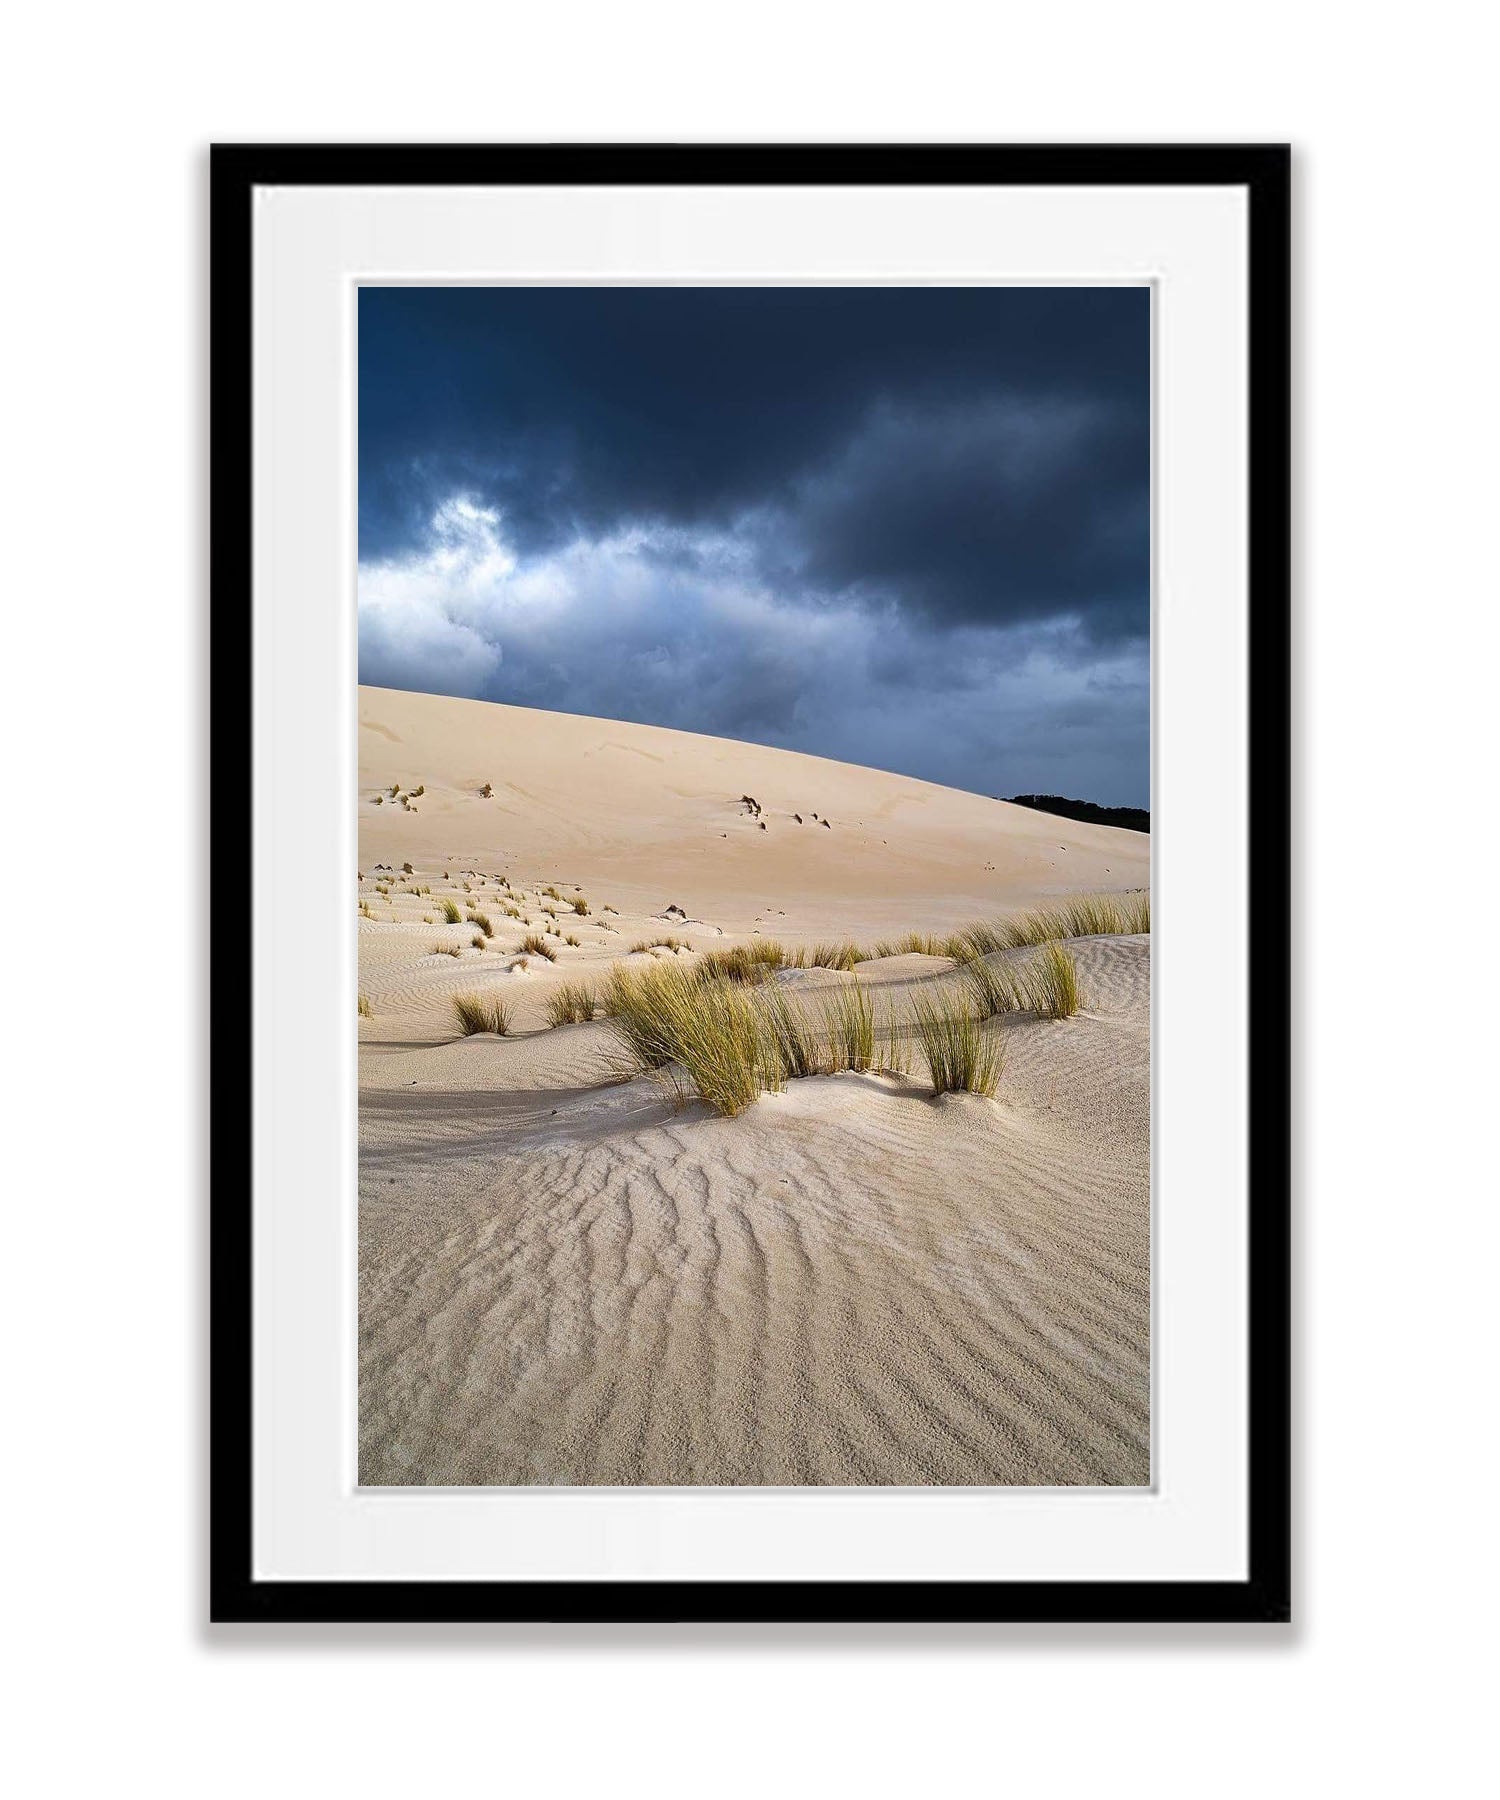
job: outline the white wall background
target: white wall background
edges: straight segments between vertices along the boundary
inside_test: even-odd
[[[1445,0],[1398,13],[1328,3],[843,6],[662,4],[166,5],[25,8],[9,26],[0,123],[5,138],[3,530],[7,1117],[4,1332],[10,1752],[34,1763],[21,1792],[184,1794],[1031,1791],[1152,1796],[1476,1791],[1495,1585],[1492,1348],[1497,1238],[1490,938],[1495,869],[1496,166],[1481,8]],[[1287,1631],[311,1631],[208,1633],[202,1622],[202,973],[208,933],[243,935],[236,897],[203,893],[205,143],[255,138],[1292,140],[1298,152],[1300,1007],[1298,1625]]]

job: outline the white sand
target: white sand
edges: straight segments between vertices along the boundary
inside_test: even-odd
[[[543,1004],[560,980],[599,977],[639,939],[668,934],[704,949],[773,935],[791,944],[957,926],[1057,895],[1147,886],[1150,841],[866,769],[686,733],[366,688],[361,693],[360,892],[376,917],[360,921],[360,986],[374,1013],[361,1021],[361,1479],[368,1483],[1142,1483],[1148,1480],[1149,937],[1075,941],[1086,1006],[1072,1021],[991,1023],[1008,1051],[998,1098],[932,1097],[922,1076],[850,1075],[800,1081],[729,1120],[696,1102],[678,1111],[656,1083],[610,1081],[611,1027],[602,1022],[547,1029]],[[947,959],[904,955],[864,965],[858,973],[890,1011],[956,980]],[[456,1037],[451,995],[495,990],[512,1002],[514,1036]],[[523,924],[501,916],[506,899],[581,941],[515,970]],[[426,924],[448,896],[490,917],[492,947],[469,949],[473,925]],[[782,976],[793,996],[854,977],[809,969]],[[377,863],[434,893],[374,893]],[[588,897],[584,919],[538,894],[543,883]],[[413,813],[374,792],[423,785]]]

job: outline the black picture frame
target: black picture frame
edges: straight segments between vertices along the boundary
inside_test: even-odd
[[[1290,148],[1250,145],[747,146],[220,145],[211,150],[211,749],[214,792],[244,792],[250,778],[252,517],[251,210],[256,187],[529,184],[1230,186],[1246,191],[1249,235],[1249,899],[1257,926],[1250,952],[1249,1102],[1248,1575],[1243,1581],[822,1582],[262,1580],[252,1572],[252,1381],[251,1042],[238,1014],[246,977],[244,939],[215,938],[210,972],[215,1018],[236,1023],[214,1033],[211,1085],[209,1616],[213,1622],[1142,1622],[1276,1622],[1290,1619],[1290,1094],[1289,1090]],[[222,810],[211,826],[211,877],[239,889],[246,878],[242,813]]]

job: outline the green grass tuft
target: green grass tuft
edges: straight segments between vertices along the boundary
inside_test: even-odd
[[[556,960],[555,950],[542,937],[533,933],[524,937],[519,947],[521,952],[542,957],[551,962]]]
[[[462,913],[458,905],[452,899],[444,899],[441,903],[441,908],[445,921],[450,924],[458,924],[462,922]]]
[[[1082,999],[1076,964],[1072,955],[1056,942],[1049,942],[1041,947],[1039,954],[1024,972],[1022,978],[1030,1008],[1044,1018],[1063,1019],[1073,1016],[1078,1010]]]
[[[934,1094],[965,1091],[991,1097],[997,1089],[1003,1065],[1003,1051],[997,1038],[985,1033],[977,1013],[962,998],[956,1003],[945,1003],[918,996],[913,1005],[916,1034],[928,1066]]]
[[[753,943],[705,951],[695,969],[700,980],[724,979],[744,985],[757,985],[781,967],[802,966],[803,952],[789,950],[775,939],[760,939]]]
[[[599,1005],[597,993],[591,984],[568,982],[558,987],[547,1001],[547,1014],[550,1025],[554,1027],[569,1024],[588,1022],[594,1018]]]
[[[452,1003],[455,1016],[460,1032],[466,1036],[481,1034],[507,1035],[510,1027],[510,1013],[505,1001],[500,996],[469,993],[454,996]]]
[[[822,1001],[822,1023],[828,1039],[828,1072],[871,1070],[875,1063],[876,1032],[873,1003],[867,990],[858,981],[841,986]]]
[[[373,1018],[372,1004],[367,996],[362,994],[358,996],[357,1008],[359,1017],[366,1018]]]
[[[866,949],[852,942],[847,941],[839,943],[824,943],[813,946],[806,954],[808,966],[840,971],[852,971],[856,963],[871,959],[871,953]]]

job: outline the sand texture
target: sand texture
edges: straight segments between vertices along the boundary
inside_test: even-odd
[[[933,1095],[919,1053],[904,1074],[849,1073],[796,1080],[732,1118],[676,1096],[660,1078],[618,1079],[616,1029],[605,1020],[548,1027],[546,1005],[559,984],[773,936],[789,945],[952,928],[1066,895],[1147,887],[1150,840],[882,773],[755,746],[619,723],[362,688],[359,817],[360,1162],[359,1285],[360,1480],[367,1484],[1139,1484],[1149,1481],[1149,935],[1072,939],[1085,1002],[1070,1020],[992,1019],[1006,1056],[997,1096]],[[961,986],[949,956],[897,953],[841,970],[789,967],[774,978],[796,1008],[857,982],[902,1033],[913,1007]],[[456,1034],[453,995],[500,994],[511,1010],[510,1036]],[[474,949],[475,924],[443,921],[443,899],[488,919],[493,935]],[[548,926],[556,962],[519,954],[522,936]],[[631,949],[660,936],[687,948]]]

